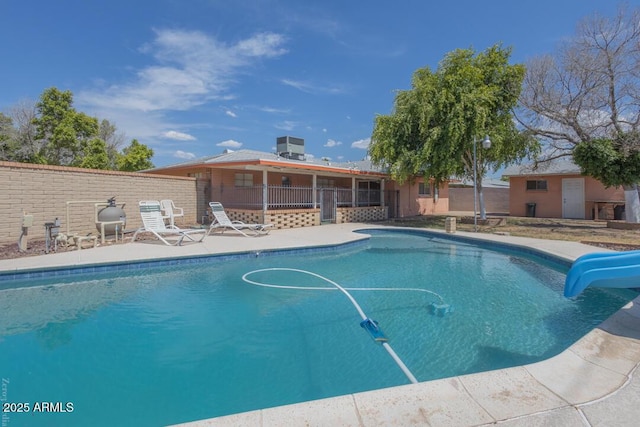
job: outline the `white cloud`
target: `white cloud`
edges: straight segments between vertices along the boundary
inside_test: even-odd
[[[324,127],[322,130],[323,133],[326,133],[327,131],[326,127],[325,129]]]
[[[318,85],[313,83],[294,80],[288,79],[282,79],[281,82],[283,84],[294,88],[306,93],[312,94],[323,93],[334,94],[338,94],[345,93],[343,89],[337,87],[325,86]]]
[[[224,113],[227,115],[233,118],[237,118],[237,114],[230,110],[228,110]]]
[[[304,92],[311,93],[312,91],[312,87],[308,84],[303,82],[291,80],[289,79],[282,79],[281,82],[285,85],[293,87],[299,90]]]
[[[228,44],[200,31],[192,31],[161,29],[155,31],[156,39],[142,47],[141,51],[153,57],[153,63],[138,70],[131,82],[113,83],[108,87],[79,93],[77,98],[79,103],[91,106],[146,111],[169,110],[187,110],[210,100],[228,98],[227,92],[236,80],[236,75],[246,72],[247,66],[261,58],[273,58],[287,53],[283,47],[285,40],[283,36],[275,33],[260,33],[233,44]]]
[[[235,148],[240,148],[243,144],[240,142],[233,140],[225,140],[215,145],[220,147]]]
[[[174,131],[168,131],[161,134],[164,138],[182,141],[192,141],[197,139],[193,136],[185,133]]]
[[[246,40],[240,41],[237,45],[240,52],[249,57],[273,57],[285,54],[287,50],[281,47],[285,40],[283,35],[267,32],[258,34],[255,36]]]
[[[371,140],[370,138],[365,138],[367,139],[362,139],[354,142],[351,144],[351,148],[365,149],[365,151],[369,147]]]
[[[334,147],[342,145],[342,142],[333,140],[334,139],[328,139],[327,143],[323,145],[325,146],[323,147]]]
[[[178,151],[174,152],[173,157],[184,159],[188,160],[196,158],[196,155],[192,153],[188,152],[185,152],[181,150],[176,150]]]
[[[289,109],[282,109],[271,107],[260,107],[259,110],[267,113],[278,114],[288,114],[292,111]]]
[[[274,125],[274,127],[281,130],[292,131],[298,124],[298,123],[291,121],[285,121],[278,124]]]

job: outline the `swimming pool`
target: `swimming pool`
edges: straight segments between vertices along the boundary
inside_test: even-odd
[[[321,253],[273,255],[263,253],[237,259],[211,259],[206,263],[105,274],[98,277],[79,277],[19,284],[31,286],[0,291],[0,377],[8,379],[8,400],[74,402],[74,413],[59,416],[64,425],[109,424],[153,425],[166,424],[407,383],[403,373],[360,326],[358,314],[341,292],[265,289],[243,283],[241,276],[261,268],[292,267],[313,271],[348,287],[420,287],[438,293],[454,312],[438,314],[427,310],[434,296],[403,292],[352,292],[361,306],[380,323],[395,350],[420,381],[521,364],[544,359],[563,350],[637,294],[627,290],[590,290],[574,301],[561,298],[566,266],[508,251],[485,251],[476,245],[405,233],[375,232],[371,241]],[[257,276],[262,280],[287,285],[322,285],[286,271]],[[51,420],[31,413],[26,419],[14,413],[15,426]]]

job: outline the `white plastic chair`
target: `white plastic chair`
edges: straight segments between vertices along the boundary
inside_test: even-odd
[[[183,240],[186,238],[192,241],[201,242],[208,234],[207,230],[203,229],[187,229],[171,228],[166,226],[164,219],[161,213],[160,204],[158,201],[140,201],[139,204],[141,217],[143,222],[143,227],[136,230],[131,241],[135,241],[137,236],[141,232],[150,232],[165,244],[178,246],[182,244]],[[203,236],[197,240],[191,236],[200,232]],[[167,240],[171,237],[177,238],[177,240]]]
[[[163,219],[169,219],[169,228],[176,228],[175,223],[175,218],[180,217],[184,217],[184,213],[183,208],[179,208],[175,206],[174,202],[171,200],[161,200],[160,205]]]
[[[214,218],[207,234],[209,234],[213,231],[217,231],[220,230],[222,234],[226,229],[231,229],[238,232],[247,237],[255,237],[267,234],[270,232],[269,228],[273,226],[272,224],[249,224],[239,221],[231,221],[228,217],[221,203],[217,202],[210,202],[209,204]],[[248,234],[242,230],[247,230]]]

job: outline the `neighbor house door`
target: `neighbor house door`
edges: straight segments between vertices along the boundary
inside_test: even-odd
[[[581,219],[585,219],[585,206],[584,183],[584,178],[566,178],[562,180],[562,214],[563,218]]]

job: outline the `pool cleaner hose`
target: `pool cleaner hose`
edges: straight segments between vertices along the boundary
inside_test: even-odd
[[[247,283],[263,287],[285,289],[310,290],[339,290],[347,297],[358,312],[362,320],[360,324],[363,328],[369,332],[373,339],[381,344],[410,381],[414,384],[418,382],[414,376],[389,344],[388,340],[378,325],[378,322],[369,318],[362,309],[355,299],[348,291],[415,291],[426,292],[438,297],[440,301],[440,306],[444,304],[441,297],[434,292],[422,289],[414,288],[344,288],[337,283],[327,278],[312,272],[304,270],[289,268],[269,268],[251,271],[242,276],[242,280]],[[319,287],[297,286],[270,284],[249,279],[252,274],[269,271],[288,271],[306,274],[320,279],[332,285],[332,287]]]

